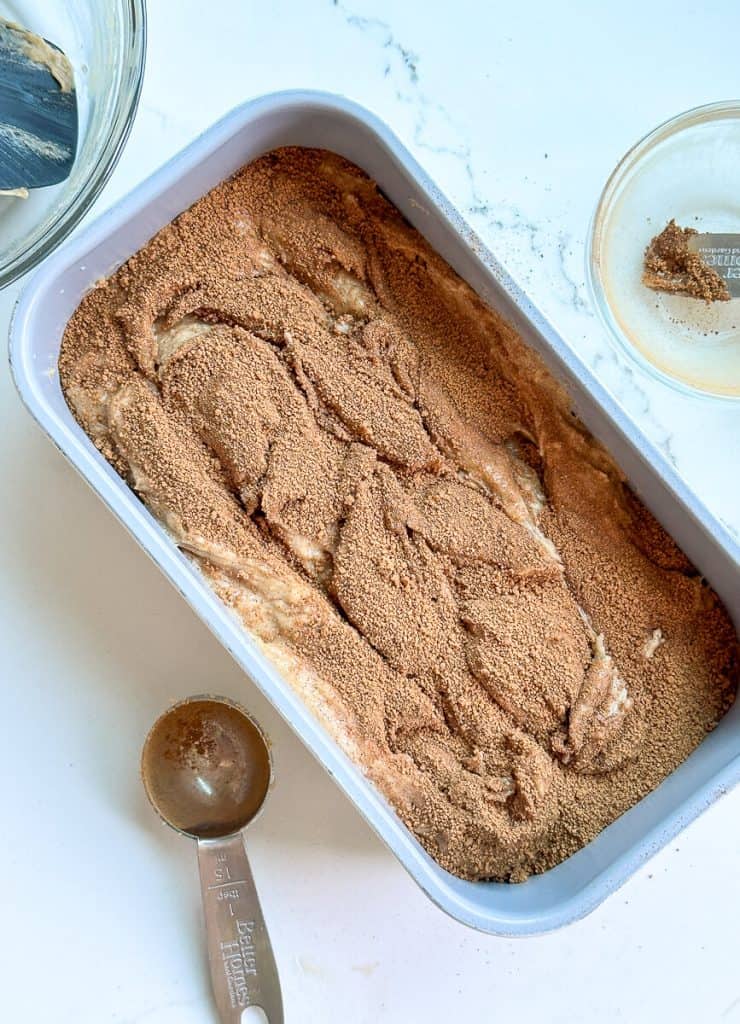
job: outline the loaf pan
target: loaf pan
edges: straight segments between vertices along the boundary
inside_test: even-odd
[[[558,928],[588,913],[694,818],[738,781],[740,774],[740,703],[660,786],[563,863],[521,884],[464,881],[443,870],[421,847],[377,789],[351,763],[189,561],[76,424],[64,400],[56,369],[63,328],[84,294],[102,277],[110,274],[165,225],[223,179],[267,151],[287,144],[333,149],[364,169],[415,227],[484,300],[514,326],[568,389],[575,411],[612,454],[633,487],[723,599],[736,625],[740,620],[740,546],[687,488],[662,453],[651,444],[482,244],[387,127],[367,111],[343,99],[319,93],[289,92],[263,96],[232,111],[45,262],[26,286],[16,307],[10,330],[10,360],[20,396],[42,428],[142,546],[331,775],[428,896],[445,911],[466,925],[497,935],[529,935]]]

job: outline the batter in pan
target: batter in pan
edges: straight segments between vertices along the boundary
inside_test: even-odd
[[[66,398],[82,426],[241,619],[347,752],[392,802],[403,820],[440,864],[462,877],[520,880],[562,861],[653,788],[691,752],[731,705],[737,684],[737,639],[720,601],[626,485],[615,465],[574,416],[563,393],[517,335],[479,300],[357,168],[324,150],[284,149],[265,155],[197,202],[84,299],[67,328],[59,365]]]

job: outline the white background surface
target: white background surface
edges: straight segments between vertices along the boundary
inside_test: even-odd
[[[280,964],[288,1024],[495,1022],[740,1022],[737,940],[740,905],[740,790],[726,797],[586,920],[552,935],[517,942],[478,935],[447,919],[428,902],[218,644],[38,431],[19,405],[6,371],[0,372],[0,552],[0,671],[5,699],[0,724],[6,776],[0,957],[3,1021],[66,1024],[208,1024],[214,1020],[203,953],[194,848],[156,822],[138,781],[138,751],[151,720],[174,698],[209,689],[240,699],[263,722],[274,743],[278,784],[248,841]],[[502,260],[707,502],[736,532],[740,527],[740,406],[717,406],[680,397],[616,361],[588,304],[583,281],[584,238],[600,187],[623,151],[649,128],[684,108],[737,95],[740,8],[731,4],[554,2],[504,3],[354,0],[344,3],[150,0],[150,48],[142,104],[128,147],[95,212],[121,195],[235,103],[269,90],[309,86],[344,93],[384,117]],[[0,294],[0,322],[4,331],[17,289]]]

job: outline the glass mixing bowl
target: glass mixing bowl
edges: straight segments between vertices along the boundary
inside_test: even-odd
[[[740,101],[716,103],[691,110],[664,123],[639,141],[622,159],[605,186],[594,217],[587,254],[587,274],[593,300],[615,346],[648,373],[684,393],[732,402],[740,399],[740,296],[725,302],[707,303],[700,299],[651,291],[641,282],[645,248],[673,217],[679,225],[711,233],[724,233],[740,237]]]
[[[88,211],[114,169],[132,125],[143,81],[146,44],[146,0],[0,0],[0,15],[43,36],[65,51],[73,67],[79,110],[79,138],[77,155],[70,177],[59,185],[31,191],[27,200],[0,196],[0,288],[5,286],[32,268],[60,244]]]

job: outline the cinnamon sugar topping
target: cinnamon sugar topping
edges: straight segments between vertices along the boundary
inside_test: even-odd
[[[699,232],[692,228],[681,228],[672,219],[662,231],[651,240],[645,252],[642,281],[645,285],[654,290],[700,298],[706,302],[729,301],[731,296],[727,285],[718,272],[705,261],[700,254],[691,250],[689,240]]]
[[[286,148],[257,160],[186,211],[80,304],[67,329],[59,362],[64,392],[81,425],[242,619],[340,743],[394,804],[403,820],[441,865],[464,877],[520,880],[564,859],[645,794],[690,753],[731,704],[737,680],[737,639],[719,601],[628,488],[610,459],[570,414],[565,397],[511,328],[481,303],[355,166],[327,152]]]

